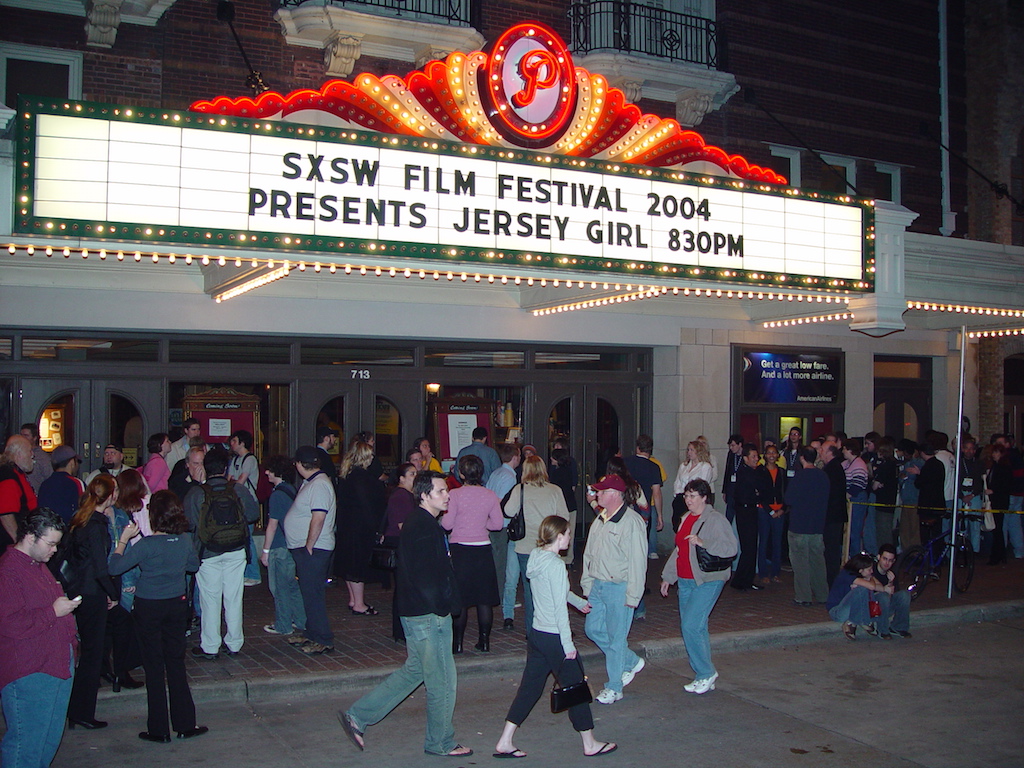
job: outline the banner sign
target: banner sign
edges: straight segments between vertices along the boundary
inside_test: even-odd
[[[763,352],[745,351],[742,356],[742,395],[744,404],[838,404],[842,375],[842,354]]]
[[[725,178],[494,147],[483,147],[338,129],[60,102],[48,110],[21,111],[15,233],[31,235],[73,235],[85,239],[235,247],[269,251],[269,257],[298,259],[314,252],[326,262],[384,256],[444,261],[449,271],[453,262],[488,262],[491,270],[519,266],[577,269],[645,280],[684,278],[831,290],[868,291],[873,283],[870,248],[874,214],[870,203]]]

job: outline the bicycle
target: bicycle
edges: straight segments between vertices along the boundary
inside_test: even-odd
[[[960,514],[958,518],[958,530],[950,541],[951,531],[941,533],[924,544],[911,547],[902,554],[897,565],[897,583],[900,589],[905,587],[911,596],[911,600],[916,600],[930,581],[939,581],[943,565],[952,549],[953,575],[953,585],[956,592],[964,593],[968,590],[973,579],[975,567],[975,554],[964,529],[967,518],[980,519],[981,515],[971,514]],[[941,542],[941,547],[936,556],[937,544]]]

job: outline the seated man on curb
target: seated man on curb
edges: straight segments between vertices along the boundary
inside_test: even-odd
[[[844,565],[837,576],[830,590],[826,606],[832,619],[841,623],[844,635],[850,640],[855,640],[858,624],[870,635],[878,635],[870,615],[869,602],[877,598],[877,594],[887,590],[891,593],[892,585],[884,587],[873,578],[874,561],[872,557],[861,552],[851,557]]]
[[[878,558],[873,570],[873,579],[886,588],[875,596],[881,606],[881,613],[877,620],[877,628],[881,639],[891,639],[892,634],[908,639],[912,636],[909,631],[911,594],[906,590],[896,591],[895,586],[896,575],[893,569],[897,558],[895,547],[890,544],[882,544],[879,548]]]

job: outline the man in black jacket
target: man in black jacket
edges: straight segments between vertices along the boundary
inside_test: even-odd
[[[453,716],[457,683],[456,669],[452,652],[452,616],[461,610],[461,602],[443,531],[436,520],[448,508],[448,490],[444,475],[433,471],[421,471],[416,476],[412,492],[421,505],[410,514],[403,525],[399,539],[396,579],[397,593],[396,605],[406,637],[408,656],[405,664],[346,711],[339,711],[338,715],[346,734],[359,750],[364,750],[365,727],[378,723],[422,684],[426,689],[427,728],[424,748],[426,753],[443,756],[464,757],[474,754],[472,750],[457,743],[454,736]]]
[[[760,505],[765,504],[768,490],[762,474],[757,471],[760,456],[757,446],[748,442],[741,447],[741,460],[735,471],[735,479],[730,492],[730,503],[734,510],[740,550],[730,586],[741,591],[763,589],[754,582],[756,571],[758,536],[758,509]]]
[[[824,468],[829,480],[829,492],[823,537],[826,574],[826,579],[830,589],[843,563],[842,551],[844,528],[848,521],[849,516],[846,491],[846,477],[842,462],[842,453],[839,445],[833,444],[824,449],[826,462]]]

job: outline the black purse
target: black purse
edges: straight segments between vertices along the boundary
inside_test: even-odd
[[[732,567],[734,557],[727,558],[713,555],[708,552],[703,546],[695,545],[695,550],[699,568],[704,572],[715,572],[727,570]],[[702,521],[701,525],[698,529],[698,534],[704,523]]]
[[[393,571],[397,569],[397,547],[384,543],[384,536],[379,536],[371,551],[370,564],[373,569]]]
[[[510,519],[507,529],[507,534],[510,541],[519,541],[526,537],[526,528],[524,510],[525,484],[520,484],[520,505],[518,513]]]
[[[585,675],[580,682],[567,686],[559,686],[556,680],[552,688],[550,697],[552,713],[559,713],[578,705],[592,703],[593,697]],[[576,660],[583,672],[582,664],[577,655]]]

